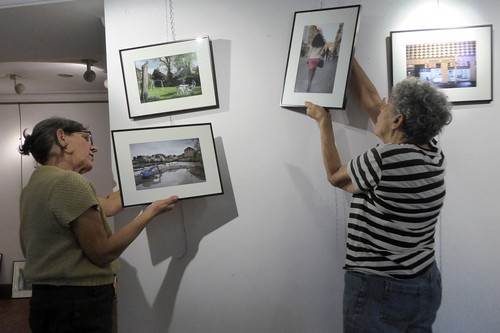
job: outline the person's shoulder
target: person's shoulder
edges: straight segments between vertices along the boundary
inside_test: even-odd
[[[398,151],[412,149],[416,148],[416,146],[412,144],[404,143],[382,143],[373,148],[379,151],[383,151],[385,152],[389,151],[393,151],[400,150]]]
[[[74,171],[62,169],[58,167],[54,166],[37,166],[37,172],[41,173],[45,177],[46,177],[55,183],[62,184],[72,185],[79,184],[87,184],[91,182],[88,179],[82,175]]]
[[[33,174],[39,176],[37,177],[42,177],[46,180],[53,180],[62,177],[64,177],[65,172],[66,171],[62,169],[54,166],[41,165],[37,165]]]
[[[407,144],[391,143],[382,143],[372,148],[372,152],[377,152],[380,156],[382,158],[387,158],[393,156],[400,156],[404,154],[410,153],[416,150],[416,146]]]
[[[43,165],[41,165],[36,167],[36,172],[41,173],[42,173],[48,176],[61,177],[68,177],[77,178],[84,177],[78,173],[70,170],[66,170],[55,166]]]

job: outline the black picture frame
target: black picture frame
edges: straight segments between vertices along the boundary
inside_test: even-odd
[[[194,111],[219,107],[212,50],[209,36],[197,38],[137,47],[119,50],[125,89],[129,118],[136,118],[152,116],[168,113]],[[145,83],[144,77],[147,77],[147,83]]]
[[[288,55],[283,90],[280,105],[284,107],[304,107],[304,101],[308,100],[328,108],[339,109],[345,109],[347,86],[351,62],[354,50],[355,40],[359,22],[360,5],[354,5],[341,7],[295,12]],[[320,61],[324,65],[317,65]]]
[[[390,36],[391,43],[392,79],[392,86],[410,75],[431,81],[445,92],[452,104],[487,103],[493,101],[493,89],[492,76],[493,70],[492,57],[492,25],[479,25],[454,28],[449,28],[397,31],[391,31]]]
[[[156,200],[175,195],[183,199],[222,194],[223,191],[211,123],[195,124],[132,129],[112,130],[112,138],[123,207],[148,204]]]

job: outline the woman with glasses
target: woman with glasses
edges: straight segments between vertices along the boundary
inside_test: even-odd
[[[320,106],[306,101],[307,114],[318,122],[320,133],[322,154],[328,181],[334,186],[353,194],[349,216],[345,269],[344,304],[344,332],[389,332],[393,333],[432,332],[432,326],[441,301],[441,286],[440,273],[435,261],[434,244],[436,226],[445,196],[445,159],[436,137],[451,120],[451,107],[444,94],[430,83],[416,78],[408,78],[395,85],[388,100],[382,99],[358,63],[354,61],[352,69],[352,87],[359,99],[361,105],[375,125],[375,133],[382,143],[344,164],[341,160],[336,146],[330,113]]]
[[[118,258],[155,216],[173,209],[177,204],[178,198],[174,196],[154,202],[145,208],[143,213],[114,234],[110,230],[106,217],[118,213],[122,208],[119,192],[115,192],[104,198],[98,198],[92,184],[81,175],[92,170],[94,159],[98,150],[93,141],[91,132],[78,122],[60,117],[54,117],[42,121],[35,126],[32,133],[23,132],[24,142],[18,151],[25,156],[31,154],[38,164],[21,194],[20,203],[20,236],[22,250],[26,260],[25,269],[26,278],[33,283],[33,291],[30,307],[30,326],[33,332],[111,332],[114,291],[113,284],[119,264]]]

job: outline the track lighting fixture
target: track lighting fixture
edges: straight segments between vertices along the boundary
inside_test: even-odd
[[[91,66],[97,62],[96,60],[88,59],[82,59],[82,62],[86,63],[87,67],[87,70],[84,72],[83,77],[87,82],[92,82],[94,81],[96,77],[96,73],[92,70],[91,71]]]
[[[25,91],[26,88],[25,87],[22,83],[17,83],[17,78],[21,76],[13,74],[12,74],[10,74],[10,79],[13,80],[14,80],[14,87],[16,94],[20,95],[21,94]]]

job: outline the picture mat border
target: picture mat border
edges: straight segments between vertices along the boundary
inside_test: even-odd
[[[196,39],[190,39],[125,49],[120,50],[120,56],[129,116],[129,118],[136,118],[154,115],[200,109],[214,108],[218,107],[218,100],[211,42],[208,36],[204,36]],[[137,83],[135,68],[135,62],[143,60],[188,53],[192,53],[196,51],[202,91],[202,95],[189,96],[166,100],[145,103],[141,103],[140,98],[140,93]]]
[[[447,94],[451,103],[482,102],[489,102],[493,100],[492,65],[492,25],[482,25],[462,27],[418,30],[394,31],[390,32],[392,58],[392,86],[406,78],[407,74],[406,67],[406,45],[413,44],[422,44],[452,42],[456,42],[472,40],[476,40],[477,86],[468,88],[446,88],[441,90]]]
[[[354,51],[355,40],[359,22],[359,16],[361,9],[361,5],[348,6],[295,12],[286,68],[283,91],[280,106],[288,107],[303,107],[306,100],[308,100],[328,108],[341,109],[345,109],[347,86],[351,62]],[[342,41],[340,47],[333,91],[331,94],[325,93],[294,92],[300,56],[300,51],[302,43],[303,30],[304,26],[326,24],[340,23],[344,22]]]
[[[24,268],[25,264],[25,261],[13,261],[12,285],[12,298],[30,298],[32,295],[32,291],[31,289],[23,290],[19,290],[19,286],[18,286],[17,282],[19,278],[19,273],[20,269]]]
[[[177,195],[179,199],[183,199],[221,194],[223,191],[211,123],[154,127],[149,128],[131,129],[112,130],[112,137],[116,163],[119,185],[121,192],[122,205],[125,207],[148,204],[156,200],[166,198],[172,195]],[[200,142],[206,179],[205,182],[172,186],[143,190],[136,190],[132,159],[129,146],[132,144],[174,140],[190,139],[193,138],[198,138]]]

